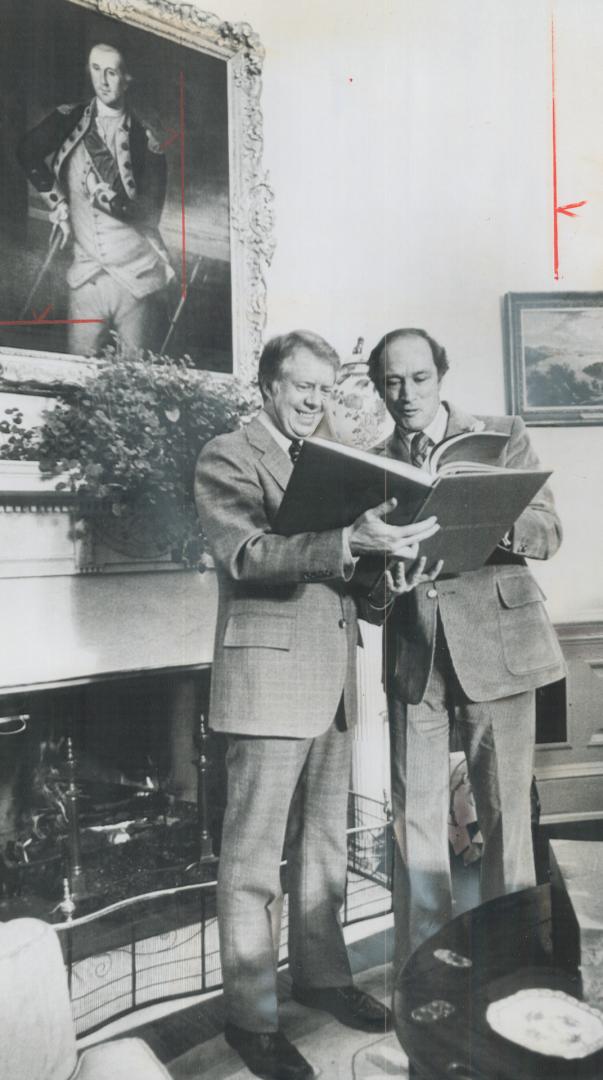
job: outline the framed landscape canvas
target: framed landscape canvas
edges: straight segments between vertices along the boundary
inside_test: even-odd
[[[3,118],[0,141],[0,369],[3,387],[29,389],[75,378],[73,364],[101,354],[116,328],[114,309],[124,294],[135,304],[151,298],[139,319],[147,334],[131,340],[160,355],[189,356],[195,367],[224,374],[243,372],[255,364],[265,313],[263,270],[271,255],[271,194],[261,170],[261,118],[259,98],[262,49],[248,26],[229,24],[186,3],[140,0],[3,0],[0,77]],[[122,81],[120,126],[111,128],[115,108],[96,83],[94,69],[111,67],[118,70],[108,77]],[[100,296],[100,280],[115,291],[117,300]],[[113,158],[106,158],[106,128],[113,138]],[[61,235],[57,206],[67,219],[68,235]],[[126,263],[119,247],[139,245]],[[149,320],[157,320],[153,339],[149,340]]]
[[[603,292],[582,293],[508,293],[505,299],[506,370],[509,408],[533,425],[578,425],[603,423]]]

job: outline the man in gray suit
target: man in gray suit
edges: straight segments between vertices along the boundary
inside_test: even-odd
[[[564,666],[557,638],[545,611],[542,592],[526,565],[526,558],[547,559],[555,553],[561,541],[561,528],[549,487],[542,488],[482,569],[447,578],[445,559],[441,577],[396,600],[388,616],[384,664],[390,716],[393,806],[396,841],[394,900],[397,963],[401,963],[451,916],[451,886],[447,831],[449,796],[449,737],[451,723],[455,722],[466,756],[484,845],[481,879],[482,901],[535,883],[531,830],[530,800],[535,732],[534,689],[563,677]],[[444,438],[467,431],[488,429],[509,435],[502,464],[515,469],[539,468],[521,417],[472,417],[440,399],[441,381],[448,367],[446,352],[423,330],[399,329],[384,336],[369,357],[369,372],[395,423],[394,433],[376,451],[422,467],[430,449]]]
[[[346,875],[346,817],[351,751],[350,729],[356,718],[355,656],[358,640],[356,606],[347,588],[358,555],[378,551],[416,558],[418,542],[436,530],[433,518],[417,526],[393,527],[382,520],[391,503],[365,513],[348,528],[284,537],[270,531],[303,439],[316,429],[335,382],[339,361],[336,352],[318,335],[300,330],[271,340],[263,350],[258,373],[264,410],[242,430],[214,438],[201,453],[196,474],[197,505],[216,563],[220,594],[212,677],[210,722],[214,730],[227,732],[228,796],[219,869],[218,908],[226,1017],[226,1038],[256,1075],[293,1080],[314,1076],[312,1068],[279,1030],[276,986],[277,914],[281,893],[280,862],[287,839],[289,911],[289,962],[295,1000],[326,1010],[354,1028],[385,1031],[389,1017],[383,1005],[354,987],[340,921]],[[421,561],[407,582],[389,579],[396,592],[423,579]]]

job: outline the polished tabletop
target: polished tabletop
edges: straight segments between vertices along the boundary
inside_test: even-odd
[[[397,1035],[411,1062],[411,1076],[426,1080],[601,1080],[603,1076],[603,1049],[582,1059],[567,1060],[529,1051],[493,1032],[485,1016],[489,1004],[521,990],[535,987],[559,990],[580,998],[579,973],[556,967],[552,949],[550,886],[542,885],[483,904],[451,921],[414,953],[395,981],[394,1016]]]

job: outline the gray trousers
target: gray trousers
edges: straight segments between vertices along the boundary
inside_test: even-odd
[[[456,723],[466,758],[484,845],[481,867],[481,896],[482,902],[535,884],[530,800],[535,734],[534,692],[530,691],[490,702],[472,703],[466,698],[455,675],[443,634],[439,628],[433,670],[423,701],[417,705],[407,705],[394,696],[389,697],[393,812],[395,837],[394,874],[395,963],[397,969],[422,942],[442,927],[452,916],[452,893],[447,825],[450,797],[449,737],[451,721]]]
[[[101,272],[91,281],[69,291],[69,318],[74,321],[68,327],[69,348],[70,352],[83,355],[96,355],[105,344],[112,344],[110,332],[114,331],[124,344],[133,349],[146,349],[159,350],[161,343],[161,334],[165,327],[165,291],[161,290],[137,299],[107,273]],[[103,322],[76,321],[99,319]]]
[[[352,979],[340,918],[345,889],[347,865],[346,834],[347,803],[351,762],[351,735],[333,722],[324,735],[311,739],[229,736],[227,755],[228,793],[218,877],[218,912],[226,1020],[250,1031],[270,1032],[278,1029],[276,973],[275,912],[282,894],[280,868],[284,845],[288,864],[289,917],[289,964],[293,981],[303,987],[320,987],[350,984]]]

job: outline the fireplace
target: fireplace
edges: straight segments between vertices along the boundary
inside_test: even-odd
[[[175,877],[210,853],[207,791],[198,791],[197,776],[207,777],[208,737],[201,718],[207,716],[209,666],[211,662],[217,595],[214,574],[186,570],[166,558],[137,560],[91,543],[75,526],[70,498],[40,479],[36,464],[0,462],[0,718],[0,875],[0,917],[26,913],[52,917],[54,908],[66,900],[79,912],[154,881],[169,882],[169,866]],[[199,809],[205,816],[199,836]]]

